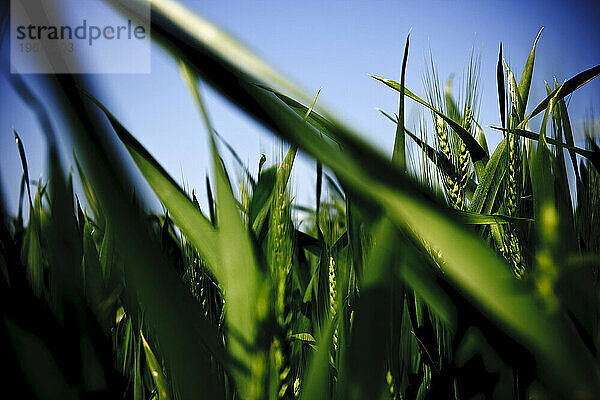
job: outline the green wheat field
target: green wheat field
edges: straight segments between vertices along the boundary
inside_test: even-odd
[[[22,164],[21,205],[16,215],[9,215],[0,198],[0,338],[5,390],[16,390],[25,399],[368,399],[600,399],[600,276],[600,152],[598,136],[590,122],[582,132],[573,132],[565,101],[600,73],[599,64],[563,82],[547,82],[547,97],[529,96],[538,38],[531,38],[531,51],[519,77],[508,68],[499,45],[496,77],[498,92],[478,93],[478,60],[472,58],[460,93],[440,79],[432,62],[424,78],[425,95],[423,99],[403,85],[411,38],[407,36],[400,81],[374,76],[383,92],[395,91],[400,108],[380,111],[396,128],[394,147],[385,155],[320,106],[318,93],[305,94],[262,60],[207,21],[163,0],[153,1],[152,36],[176,60],[203,122],[212,151],[213,171],[206,181],[208,198],[199,202],[194,191],[182,188],[119,120],[119,113],[99,103],[84,76],[60,75],[48,77],[49,93],[61,100],[52,112],[67,120],[75,159],[74,166],[65,166],[48,113],[19,75],[11,75],[11,85],[30,106],[47,134],[49,178],[32,183],[28,173],[27,144],[13,131]],[[236,143],[226,145],[214,131],[203,98],[202,87],[209,85],[283,141],[282,157],[239,166],[243,179],[225,168],[219,148],[235,153]],[[294,163],[299,151],[312,157],[317,178],[314,187],[303,189],[317,194],[310,206],[296,204],[291,192]],[[127,152],[163,206],[162,212],[149,212],[118,156],[119,146]],[[494,128],[502,139],[495,149],[488,146],[483,130],[491,121],[478,121],[474,113],[481,95],[497,99],[501,125]],[[415,127],[405,123],[405,110],[416,103],[422,112]],[[533,118],[542,123],[539,132],[529,128]],[[583,147],[574,146],[575,137],[587,137]],[[128,14],[127,0],[121,3],[121,11]]]

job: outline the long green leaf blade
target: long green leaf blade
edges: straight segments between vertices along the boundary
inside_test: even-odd
[[[221,266],[216,249],[216,232],[212,225],[194,204],[189,197],[142,145],[97,99],[86,93],[89,98],[101,109],[109,120],[119,138],[126,147],[138,167],[161,201],[170,212],[170,217],[203,256],[212,268],[217,269]]]
[[[542,27],[539,32],[534,42],[531,50],[526,62],[521,79],[518,86],[521,100],[521,106],[519,110],[519,116],[521,120],[524,116],[524,115],[528,99],[533,71],[535,56],[535,52],[536,46],[544,27]]]
[[[576,75],[567,81],[559,88],[555,90],[542,101],[538,105],[519,125],[520,128],[523,128],[528,120],[545,110],[552,98],[558,94],[556,100],[560,100],[595,78],[600,74],[600,64],[599,64]],[[560,94],[557,93],[560,89]]]
[[[405,87],[405,75],[408,56],[410,35],[410,30],[406,39],[402,64],[401,75],[399,103],[398,121],[395,138],[392,159],[393,162],[397,162],[401,170],[406,170],[406,164],[405,127],[405,120],[404,122],[405,114],[404,97],[403,95]]]
[[[473,137],[470,133],[465,130],[462,126],[452,119],[445,115],[423,100],[417,96],[408,89],[404,87],[403,93],[407,96],[431,110],[438,115],[448,123],[464,142],[474,162],[484,159],[488,156],[485,151]],[[374,76],[371,76],[375,79],[378,80],[393,89],[399,91],[401,90],[400,84],[392,80]]]
[[[497,65],[497,85],[499,105],[501,123],[503,128],[507,127],[506,126],[506,99],[504,77],[504,73],[502,65],[502,43],[500,43],[499,55]]]

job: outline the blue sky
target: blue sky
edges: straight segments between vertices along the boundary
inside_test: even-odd
[[[451,73],[455,74],[454,86],[457,91],[472,49],[481,56],[481,103],[479,122],[485,129],[489,144],[494,147],[500,136],[485,127],[499,124],[495,74],[499,42],[504,43],[504,56],[519,79],[533,41],[541,26],[545,27],[539,42],[529,109],[545,96],[544,80],[552,80],[555,74],[559,82],[600,63],[600,6],[597,2],[527,1],[303,1],[186,1],[188,7],[225,29],[311,94],[323,87],[318,103],[326,105],[384,152],[391,153],[395,127],[374,109],[379,107],[391,113],[397,110],[398,98],[392,91],[370,78],[369,73],[398,80],[405,36],[412,26],[410,53],[406,77],[408,88],[423,95],[422,76],[430,50],[444,82]],[[179,74],[177,64],[158,47],[152,46],[151,74],[95,75],[97,96],[151,152],[175,178],[204,197],[204,179],[211,166],[207,144],[207,137],[190,96]],[[0,178],[10,211],[16,209],[21,168],[11,129],[14,125],[25,142],[32,178],[47,177],[44,140],[29,111],[12,91],[5,79],[0,77]],[[210,90],[205,89],[209,111],[216,129],[233,147],[255,172],[261,152],[272,162],[286,150],[272,135],[247,118]],[[592,107],[600,106],[600,79],[575,92],[570,100],[569,109],[576,128]],[[312,200],[314,191],[314,164],[302,156],[295,170],[294,194],[303,205]],[[407,99],[409,129],[422,109]],[[38,77],[26,76],[35,89]],[[63,144],[66,155],[71,153],[67,143]],[[2,44],[2,53],[7,54],[7,43]]]

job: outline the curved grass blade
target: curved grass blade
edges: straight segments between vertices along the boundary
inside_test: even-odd
[[[565,140],[567,145],[574,147],[574,141],[572,129],[566,105],[564,99],[557,102],[557,110],[560,116],[560,119],[562,123]],[[578,182],[581,180],[577,163],[575,152],[574,150],[568,149],[573,168],[576,178]]]
[[[469,207],[469,211],[481,214],[481,213],[488,214],[491,212],[494,203],[503,177],[506,170],[507,161],[506,142],[506,138],[499,143],[484,170],[480,181],[474,194]]]
[[[481,180],[484,170],[489,159],[489,151],[486,138],[482,128],[481,127],[478,122],[474,120],[475,123],[476,139],[481,146],[485,151],[487,155],[486,159],[488,160],[484,163],[482,160],[473,164],[476,175],[478,180]]]
[[[207,196],[208,204],[210,219],[211,222],[213,227],[216,226],[216,217],[214,201],[209,178],[207,174],[206,179],[206,184]]]
[[[17,215],[17,219],[15,222],[19,229],[22,229],[23,225],[23,203],[25,192],[25,175],[23,174],[21,178],[19,193],[19,198]]]
[[[291,173],[294,163],[295,158],[297,151],[297,146],[292,145],[288,151],[279,169],[278,174],[278,184],[276,185],[279,189],[278,196],[283,196],[290,178]]]
[[[138,167],[161,201],[169,211],[173,222],[184,232],[186,236],[214,270],[216,276],[217,272],[221,265],[216,249],[216,232],[212,225],[194,204],[189,197],[170,176],[164,169],[150,154],[104,106],[90,94],[84,92],[105,114],[119,138],[126,147]]]
[[[521,110],[522,102],[516,81],[513,73],[506,62],[504,62],[507,76],[509,91],[512,104],[511,115],[511,125],[514,124],[513,119],[513,114],[515,118],[518,117],[520,108]]]
[[[528,218],[511,217],[506,215],[495,213],[497,214],[482,214],[469,211],[453,210],[452,211],[464,224],[471,225],[501,225],[511,223],[529,223],[534,221]]]
[[[521,101],[519,111],[519,119],[523,119],[525,112],[528,99],[533,71],[535,56],[535,52],[536,46],[544,27],[541,27],[535,40],[525,65],[518,87]]]
[[[92,225],[87,221],[84,226],[82,242],[83,246],[83,257],[81,262],[83,279],[84,294],[92,310],[98,313],[100,304],[103,298],[103,293],[104,281],[102,275],[102,270],[96,246],[94,242]]]
[[[447,122],[463,141],[467,147],[473,161],[474,162],[485,159],[487,155],[485,151],[473,137],[470,133],[466,131],[463,127],[451,118],[445,115],[423,100],[406,88],[404,88],[404,94],[419,103],[428,108]],[[375,76],[371,76],[375,79],[385,84],[395,90],[400,91],[401,89],[400,84],[392,80]]]
[[[335,130],[335,128],[331,122],[321,115],[313,110],[312,107],[307,107],[299,102],[268,86],[260,84],[257,84],[257,86],[272,93],[287,105],[300,116],[305,117],[305,120],[322,133],[329,137],[336,142],[335,136],[329,133]],[[321,90],[320,88],[317,97]],[[313,102],[316,100],[316,95]]]
[[[271,199],[275,185],[277,170],[275,166],[274,166],[260,172],[257,184],[248,208],[248,218],[249,224],[257,235],[260,232],[270,207]]]
[[[106,224],[99,253],[99,260],[101,267],[103,281],[107,286],[109,283],[114,283],[119,280],[114,279],[118,271],[115,267],[117,266],[117,256],[115,246],[116,239],[112,231],[111,224]],[[110,289],[112,290],[115,288],[111,285]]]
[[[457,122],[461,121],[461,117],[460,112],[452,95],[452,84],[453,76],[450,76],[444,88],[444,93],[445,105],[449,116]]]
[[[29,221],[23,240],[21,257],[26,266],[26,274],[34,294],[39,298],[42,294],[45,288],[44,279],[44,275],[43,252],[40,240],[41,230],[41,220],[43,211],[40,192],[38,191],[35,196],[34,204],[30,211]]]
[[[590,81],[600,75],[600,64],[599,64],[576,75],[567,81],[560,87],[556,89],[541,102],[537,106],[519,125],[519,128],[523,128],[528,120],[545,110],[552,98],[556,96],[557,101],[562,99]]]
[[[152,351],[142,332],[140,330],[140,338],[143,345],[145,356],[146,361],[158,393],[158,400],[168,400],[172,397],[169,394],[170,392],[167,380],[162,370],[162,368],[156,357]]]
[[[567,144],[557,140],[550,137],[545,137],[544,140],[548,143],[568,150],[578,154],[588,159],[595,167],[600,172],[600,153],[590,150],[584,149]],[[522,129],[515,129],[510,131],[522,137],[538,141],[541,140],[539,134],[537,133]],[[498,127],[490,126],[490,128],[502,131],[506,131],[508,130]]]
[[[499,105],[501,122],[503,128],[507,127],[506,126],[506,99],[504,79],[504,73],[502,65],[502,43],[500,43],[500,47],[497,65],[497,85]]]
[[[477,133],[476,134],[476,138],[477,140],[485,151],[489,158],[489,151],[485,135],[482,128],[478,122],[474,120],[472,121],[474,121]]]
[[[405,75],[408,55],[410,35],[410,29],[406,39],[405,45],[401,73],[400,91],[399,102],[398,120],[393,150],[392,161],[398,163],[401,170],[406,170],[406,157],[404,116],[405,111],[404,102],[404,97],[403,95],[405,87]]]
[[[546,138],[547,126],[549,119],[550,113],[553,113],[554,106],[559,98],[561,92],[564,86],[564,83],[554,91],[549,94],[549,100],[548,105],[545,109],[545,113],[541,125],[539,139],[539,143],[543,143],[547,148],[547,142]],[[547,92],[549,91],[549,87],[546,81]]]
[[[310,106],[307,110],[304,116],[304,120],[306,121],[310,116],[316,104],[317,99],[319,95],[323,88],[322,86],[321,88],[319,88]]]
[[[91,209],[93,213],[95,218],[95,222],[102,228],[104,224],[104,218],[101,210],[96,196],[93,188],[89,182],[80,163],[74,151],[73,155],[80,180],[87,202]]]
[[[34,207],[33,206],[31,194],[30,183],[29,177],[28,168],[25,152],[22,141],[16,130],[13,127],[13,132],[18,149],[20,157],[24,175],[28,196],[30,208]]]

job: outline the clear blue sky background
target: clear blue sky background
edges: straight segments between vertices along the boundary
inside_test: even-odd
[[[412,26],[410,53],[406,76],[407,87],[423,95],[422,80],[428,54],[432,53],[442,81],[455,72],[455,89],[459,88],[460,78],[465,70],[471,49],[481,56],[481,103],[479,122],[485,129],[489,144],[494,147],[500,135],[484,127],[499,124],[495,71],[500,40],[504,45],[504,56],[519,79],[528,53],[540,27],[545,27],[538,45],[529,109],[545,95],[544,80],[552,81],[555,74],[559,82],[600,63],[600,3],[596,1],[330,1],[248,1],[217,0],[184,2],[193,10],[227,30],[311,94],[324,87],[318,102],[335,111],[385,153],[391,154],[395,127],[374,108],[379,107],[391,113],[397,111],[398,97],[389,89],[370,78],[369,73],[398,80],[405,36]],[[177,64],[157,46],[152,46],[152,73],[145,75],[95,75],[98,97],[150,151],[175,178],[204,197],[204,179],[211,165],[207,144],[207,138],[192,100],[180,77]],[[44,139],[30,112],[13,92],[4,78],[0,76],[0,179],[10,211],[16,210],[21,168],[11,128],[17,128],[25,143],[32,178],[47,177]],[[255,172],[261,152],[272,162],[285,151],[278,141],[211,91],[206,89],[209,110],[215,127]],[[569,109],[576,129],[592,108],[600,106],[600,78],[575,93],[570,100]],[[302,204],[312,201],[314,190],[314,167],[306,158],[301,158],[295,173],[294,193]],[[421,108],[408,100],[408,126],[412,127]],[[576,140],[581,146],[583,135],[580,129],[576,134]],[[36,76],[28,76],[27,80],[35,87]],[[3,43],[1,51],[7,56],[7,43]],[[72,152],[65,143],[65,155]],[[532,127],[540,125],[534,120]]]

